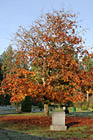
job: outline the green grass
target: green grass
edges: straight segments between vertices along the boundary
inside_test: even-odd
[[[89,110],[83,110],[80,108],[76,108],[76,112],[84,112],[89,111],[93,111],[93,109],[89,108],[87,109]],[[72,112],[73,112],[73,107],[68,107],[69,111]]]
[[[61,132],[54,131],[50,131],[50,128],[48,127],[44,128],[46,127],[44,127],[32,125],[28,127],[27,128],[26,124],[18,124],[20,125],[12,123],[0,122],[0,127],[1,129],[10,130],[9,133],[9,135],[14,135],[16,138],[17,134],[19,138],[19,133],[21,138],[22,136],[21,132],[22,133],[26,134],[26,133],[32,136],[37,136],[51,138],[79,138],[77,139],[82,138],[84,138],[93,139],[93,124],[90,128],[90,126],[86,126],[86,123],[85,126],[75,127],[74,126],[70,127],[65,131],[59,131]],[[70,113],[65,116],[71,116],[88,117],[93,117],[93,113],[88,111],[83,111],[79,109],[76,110],[76,112],[73,112],[73,108],[69,108]],[[36,113],[30,113],[14,114],[0,115],[1,116],[43,116],[44,114],[43,112],[40,112]],[[50,112],[50,117],[52,114],[52,112]],[[55,111],[58,111],[57,107]]]
[[[65,138],[69,138],[67,137],[76,138],[87,138],[85,137],[89,138],[93,138],[93,134],[90,133],[93,131],[93,128],[92,127],[90,128],[86,126],[78,127],[72,127],[65,131],[59,131],[61,132],[53,131],[52,130],[52,134],[49,127],[45,128],[38,126],[33,125],[28,128],[26,128],[25,124],[21,124],[20,126],[15,124],[9,123],[8,124],[4,123],[1,122],[0,125],[1,128],[9,130],[13,130],[17,132],[25,133],[29,133],[31,135],[43,137],[52,138],[62,138],[60,137]]]
[[[92,140],[93,136],[93,124],[90,128],[90,126],[86,126],[86,123],[85,126],[77,127],[70,127],[65,131],[59,131],[61,132],[53,131],[51,132],[49,127],[44,128],[46,127],[44,127],[32,125],[28,127],[27,128],[26,124],[18,124],[20,125],[12,123],[0,122],[0,128],[9,130],[22,133],[27,133],[34,136],[46,137],[50,138],[48,137],[53,138],[62,138],[60,137],[67,138],[91,138]],[[93,113],[89,112],[72,112],[68,115],[66,116],[76,116],[91,117],[89,116],[93,117]],[[45,114],[42,112],[38,112],[40,113],[30,113],[14,114],[9,114],[6,116],[12,116],[10,115],[15,116],[42,116]],[[3,115],[1,116],[5,116],[7,115]],[[10,134],[13,132],[9,132]],[[51,111],[50,116],[52,113]]]
[[[74,116],[87,117],[93,117],[93,113],[90,111],[83,111],[79,109],[76,110],[76,112],[71,111],[72,108],[70,108],[69,111],[71,113],[65,115],[68,116]],[[7,116],[5,115],[9,116],[11,115],[12,116],[43,116],[44,114],[44,112],[36,112],[38,113],[34,112],[36,113],[25,113],[17,114],[19,113],[11,114],[6,114],[2,116]],[[50,117],[52,115],[52,111],[50,111],[49,113]],[[57,109],[55,109],[55,111],[60,111]],[[62,109],[61,111],[63,111]],[[1,115],[0,114],[0,116],[1,116]]]
[[[21,113],[9,114],[4,114],[3,116],[44,116],[44,113],[43,112],[33,113],[27,113],[23,112],[25,113]],[[1,116],[3,115],[0,115]]]

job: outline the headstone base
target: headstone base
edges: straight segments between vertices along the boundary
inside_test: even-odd
[[[67,126],[63,125],[50,125],[50,130],[58,131],[67,130]]]

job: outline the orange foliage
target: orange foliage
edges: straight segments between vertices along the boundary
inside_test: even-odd
[[[31,93],[32,91],[31,89],[35,88],[35,86],[30,80],[30,78],[35,76],[34,73],[35,72],[30,72],[25,69],[16,69],[16,72],[13,74],[7,74],[6,78],[3,80],[1,85],[2,89],[2,94],[10,94],[11,96],[11,101],[14,102],[19,102],[25,99],[25,96],[33,94]],[[29,89],[30,86],[30,91]]]
[[[49,12],[46,16],[35,22],[35,26],[34,24],[29,31],[25,30],[24,28],[20,28],[20,29],[16,35],[15,40],[19,47],[19,56],[17,60],[16,61],[16,65],[17,65],[24,62],[25,66],[27,63],[29,66],[28,70],[24,68],[22,68],[16,69],[16,73],[12,75],[7,75],[6,79],[2,82],[3,92],[5,89],[9,89],[12,96],[11,101],[17,101],[22,100],[26,97],[24,96],[30,95],[35,98],[39,100],[51,102],[52,101],[58,102],[58,103],[70,101],[84,101],[85,97],[81,90],[81,86],[87,85],[88,81],[86,78],[87,77],[84,71],[80,71],[80,64],[78,60],[78,58],[73,57],[78,55],[79,54],[81,58],[83,54],[87,52],[82,49],[83,48],[82,43],[82,38],[78,35],[76,33],[77,27],[77,22],[75,18],[75,13],[74,15],[69,13],[68,11],[65,15],[63,10],[59,12],[55,11],[51,14]],[[38,67],[39,69],[34,72],[30,72],[31,67]],[[40,77],[40,83],[38,80],[36,76],[37,72]],[[5,84],[3,87],[3,83]],[[32,79],[30,78],[33,77]]]

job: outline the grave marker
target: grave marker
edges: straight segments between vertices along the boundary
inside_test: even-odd
[[[57,131],[66,130],[67,128],[67,126],[65,126],[65,112],[53,112],[52,115],[52,125],[50,125],[50,130]]]

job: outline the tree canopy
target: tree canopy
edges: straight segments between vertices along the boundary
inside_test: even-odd
[[[88,51],[84,49],[82,45],[83,41],[81,36],[79,36],[78,31],[79,25],[78,27],[77,15],[70,12],[71,11],[67,11],[61,10],[63,11],[54,11],[43,16],[42,15],[38,21],[37,19],[28,31],[24,28],[20,27],[20,28],[16,34],[15,38],[15,42],[18,47],[17,52],[19,53],[15,53],[14,56],[15,63],[14,67],[9,71],[13,71],[15,69],[15,73],[8,73],[6,77],[2,83],[3,90],[1,91],[5,93],[6,88],[11,91],[12,101],[19,101],[23,100],[27,95],[33,96],[32,97],[47,103],[52,102],[56,102],[60,103],[70,101],[84,101],[85,97],[81,89],[81,85],[84,86],[85,84],[84,79],[85,81],[86,75],[84,69],[80,71],[80,65],[78,57],[83,57],[84,54],[88,54]],[[86,80],[86,85],[88,81],[89,80]],[[7,88],[5,84],[5,83],[7,83]]]

